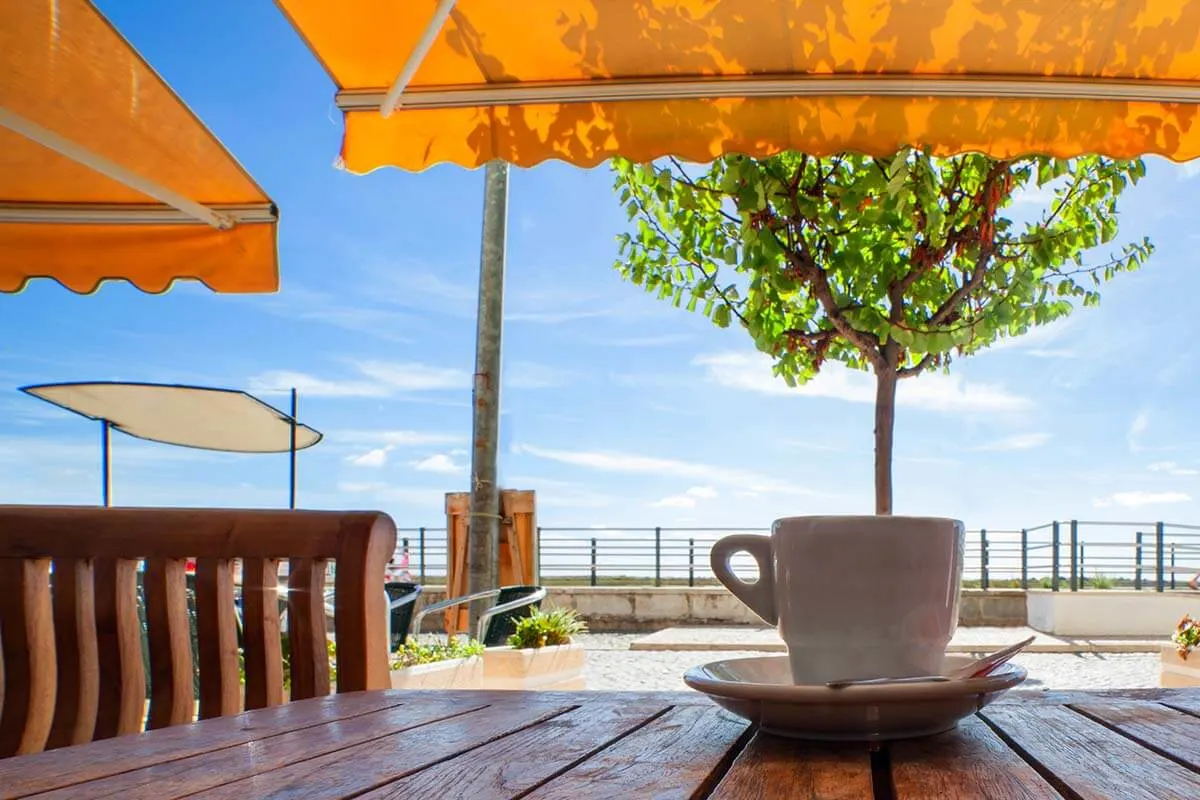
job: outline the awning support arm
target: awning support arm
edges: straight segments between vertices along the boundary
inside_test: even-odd
[[[48,129],[43,127],[4,107],[0,107],[0,125],[101,174],[215,228],[222,230],[232,228],[235,223],[233,219],[189,198],[185,197],[142,176]]]
[[[930,98],[935,97],[1040,100],[1082,100],[1200,104],[1200,85],[1175,81],[1058,78],[1037,76],[974,78],[956,77],[842,76],[758,76],[733,78],[601,79],[579,82],[554,82],[523,84],[483,84],[442,89],[418,89],[405,94],[404,107],[414,109],[485,107],[546,104],[764,97],[824,97],[841,96]],[[387,98],[380,90],[342,90],[337,94],[336,103],[344,111],[381,109],[388,114]]]
[[[401,97],[411,81],[443,27],[455,5],[457,0],[440,0],[433,16],[402,69],[385,96],[380,108],[383,118],[389,117],[400,104]]]

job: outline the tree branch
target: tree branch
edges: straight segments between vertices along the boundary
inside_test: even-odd
[[[933,353],[927,353],[917,364],[899,369],[896,374],[900,379],[916,376],[928,369],[936,361],[936,355]]]
[[[833,296],[826,273],[817,265],[808,249],[807,243],[802,232],[800,238],[802,253],[798,253],[794,250],[785,250],[786,257],[793,269],[803,280],[807,281],[814,296],[817,299],[834,329],[861,352],[876,369],[887,368],[880,350],[879,338],[872,333],[857,330],[849,322]]]
[[[733,301],[731,301],[723,289],[719,287],[716,281],[717,270],[710,274],[699,260],[683,258],[680,246],[664,231],[658,221],[648,210],[643,199],[636,188],[631,188],[631,194],[647,223],[673,248],[675,253],[699,270],[724,304],[730,311],[743,325],[748,327],[749,323]]]

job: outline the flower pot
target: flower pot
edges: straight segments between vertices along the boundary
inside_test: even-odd
[[[483,674],[483,661],[478,655],[464,658],[454,659],[391,670],[391,685],[393,689],[477,689],[481,687]]]
[[[1174,645],[1162,645],[1161,661],[1160,685],[1164,688],[1193,687],[1200,687],[1200,649],[1193,651],[1186,660],[1180,657]]]
[[[585,651],[581,644],[574,643],[565,645],[527,649],[514,649],[510,647],[487,648],[483,657],[483,687],[489,689],[503,689],[526,690],[532,689],[555,690],[582,689],[584,685],[582,674],[585,658]]]

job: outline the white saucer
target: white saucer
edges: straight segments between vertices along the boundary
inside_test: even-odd
[[[718,661],[690,668],[684,675],[685,684],[707,695],[719,705],[774,734],[796,738],[836,741],[875,741],[926,736],[946,731],[1027,678],[1024,668],[1007,662],[988,677],[944,682],[850,686],[834,690],[818,684],[793,685],[787,655],[778,655]],[[969,663],[973,658],[947,655],[943,667],[944,673]]]

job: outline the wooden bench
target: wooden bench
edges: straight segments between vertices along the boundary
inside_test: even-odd
[[[336,691],[340,692],[389,688],[384,573],[395,546],[396,528],[388,515],[372,512],[26,506],[0,506],[0,757],[55,748],[194,721],[196,713],[191,640],[185,586],[185,560],[196,558],[196,614],[201,720],[284,703],[278,580],[280,560],[289,559],[287,644],[290,652],[290,699],[329,695],[331,682],[326,632],[325,581],[327,561],[335,561]],[[150,676],[148,715],[136,592],[139,566],[143,571]],[[244,700],[240,676],[233,577],[236,560],[242,561]]]

